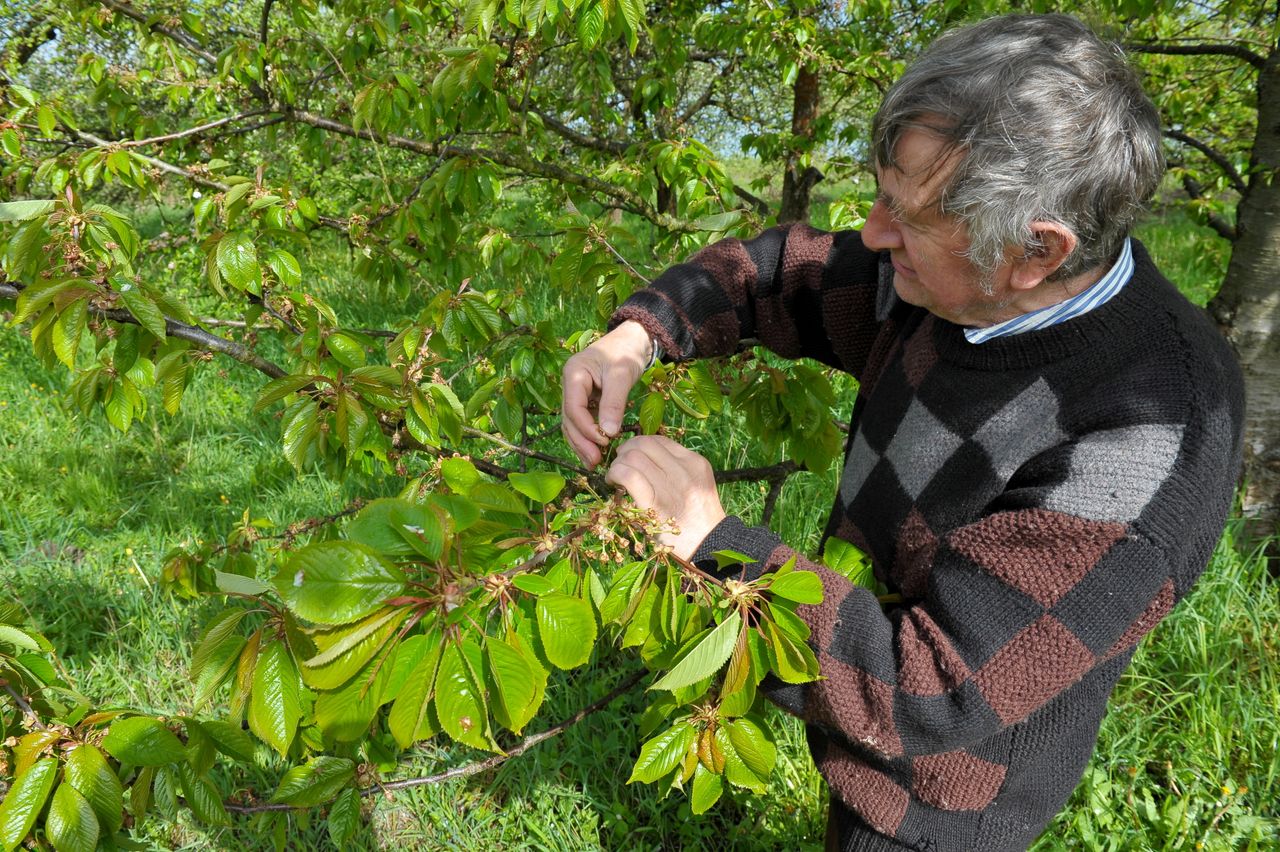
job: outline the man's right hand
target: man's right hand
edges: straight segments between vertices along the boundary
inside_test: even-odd
[[[562,431],[571,448],[589,468],[602,462],[602,450],[619,432],[629,392],[649,363],[653,344],[645,328],[635,321],[626,321],[581,352],[571,356],[564,366],[562,388]]]

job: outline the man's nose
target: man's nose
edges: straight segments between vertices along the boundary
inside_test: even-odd
[[[886,204],[880,200],[876,200],[869,211],[862,229],[862,237],[863,243],[867,248],[877,251],[899,248],[903,245],[898,225],[894,220]]]

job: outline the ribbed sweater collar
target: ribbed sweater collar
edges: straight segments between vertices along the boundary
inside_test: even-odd
[[[1132,280],[1121,292],[1104,304],[1086,314],[1050,327],[1017,335],[995,338],[980,344],[972,344],[965,338],[963,326],[935,318],[933,324],[934,341],[940,359],[962,367],[980,370],[1003,370],[1036,368],[1085,353],[1103,344],[1131,335],[1136,328],[1150,321],[1151,314],[1164,299],[1169,287],[1154,265],[1144,246],[1135,239],[1133,245],[1135,267]]]

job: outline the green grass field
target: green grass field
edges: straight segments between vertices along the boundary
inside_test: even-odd
[[[297,477],[280,453],[276,421],[249,413],[261,381],[231,362],[200,373],[179,416],[169,418],[157,404],[125,436],[108,427],[100,413],[81,419],[60,396],[66,374],[39,366],[17,329],[0,329],[0,573],[5,595],[20,599],[57,647],[72,681],[97,701],[174,715],[189,709],[193,691],[185,675],[192,642],[209,609],[174,598],[157,585],[161,556],[172,546],[221,537],[246,511],[279,526],[332,511],[354,497],[391,493],[399,481],[366,474],[339,484],[317,473]],[[1035,849],[1227,850],[1276,848],[1280,841],[1280,583],[1256,550],[1241,549],[1230,528],[1194,594],[1142,644],[1111,702],[1095,758],[1070,804]],[[785,745],[768,798],[735,791],[705,817],[693,817],[683,796],[660,799],[648,786],[624,784],[638,747],[638,696],[625,696],[562,735],[491,771],[467,780],[421,787],[366,801],[368,820],[355,845],[370,849],[820,849],[825,815],[825,787],[809,762],[798,724],[777,712],[772,720]],[[1226,246],[1176,214],[1145,225],[1142,233],[1162,267],[1199,303],[1208,298],[1226,260]],[[834,486],[834,472],[793,477],[784,491],[773,526],[794,545],[813,547]],[[591,668],[553,678],[543,719],[558,720],[605,693],[638,663],[626,654],[603,652]],[[230,829],[211,830],[184,819],[173,825],[154,818],[135,833],[155,849],[269,848],[271,842],[247,819]],[[338,286],[346,256],[335,250],[326,265],[343,319],[355,325],[388,322],[377,300]],[[698,436],[701,447],[723,466],[762,462],[732,424],[719,422]],[[475,759],[467,750],[427,743],[396,770],[396,777],[428,775]],[[763,501],[763,486],[741,485],[727,491],[729,509],[756,520]],[[292,847],[328,848],[322,821],[297,826]],[[265,755],[254,788],[272,789],[277,769]],[[561,314],[565,332],[588,321],[585,309]]]

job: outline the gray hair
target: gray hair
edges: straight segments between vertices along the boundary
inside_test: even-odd
[[[872,140],[875,162],[878,167],[896,167],[895,148],[902,135],[911,128],[925,128],[941,137],[957,163],[938,199],[941,212],[956,216],[969,230],[971,262],[989,276],[1000,263],[1008,246],[1039,249],[1029,226],[1035,221],[1054,221],[1072,230],[1079,245],[1051,278],[1069,278],[1111,260],[1158,185],[1164,169],[1159,115],[1118,46],[1102,40],[1083,24],[1067,15],[1012,15],[994,18],[948,32],[934,42],[888,91],[873,121]]]

